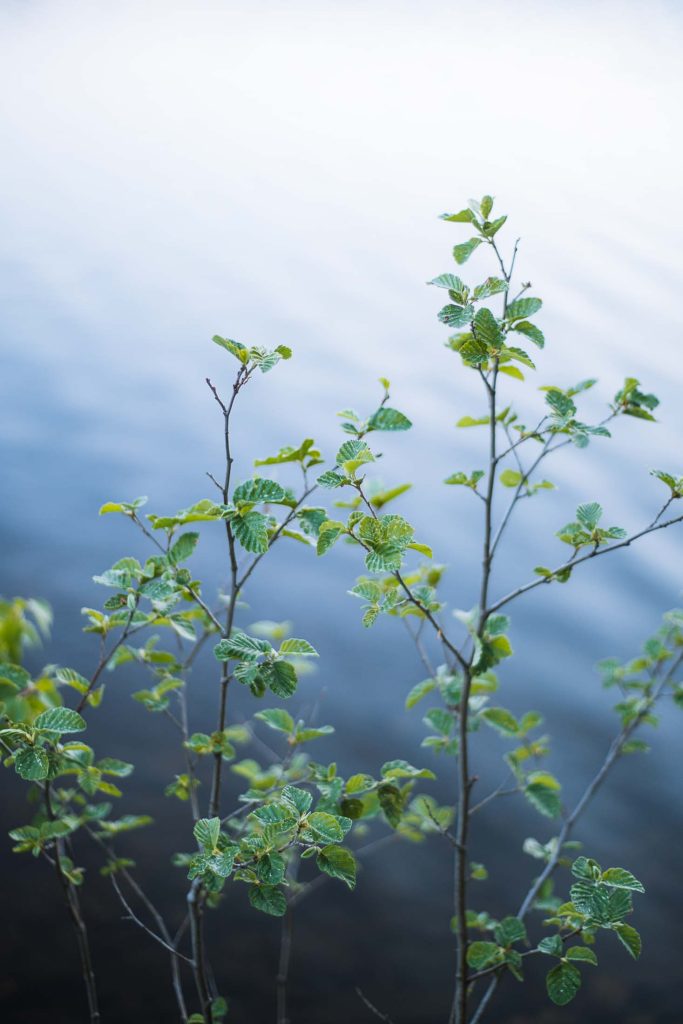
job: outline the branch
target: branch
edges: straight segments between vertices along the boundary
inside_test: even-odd
[[[268,550],[269,550],[296,515],[303,502],[317,489],[317,483],[306,488],[301,496],[280,525],[276,529],[268,541]],[[244,574],[238,582],[238,590],[242,590],[245,584],[261,560],[267,552],[263,552],[256,557]]]
[[[433,628],[442,644],[455,658],[463,670],[467,669],[467,663],[458,649],[448,638],[440,625],[428,608],[418,599],[413,595],[401,574],[399,570],[395,570],[392,574],[399,584],[409,601],[418,609]],[[363,491],[362,484],[358,481],[356,488],[360,496],[373,518],[378,518],[375,510]],[[357,537],[353,537],[357,543],[367,551],[371,550]]]
[[[135,607],[131,610],[125,625],[123,631],[108,653],[103,653],[86,689],[83,693],[80,700],[76,706],[75,710],[79,713],[83,710],[103,671],[109,663],[115,653],[133,631],[131,630],[132,620],[137,610],[138,600],[136,597]]]
[[[622,752],[624,744],[643,721],[655,703],[659,700],[674,674],[683,662],[683,653],[674,661],[637,717],[630,723],[624,727],[612,743],[598,771],[586,788],[571,812],[566,818],[558,836],[555,850],[541,874],[535,879],[522,902],[516,916],[523,920],[530,910],[542,886],[554,873],[562,853],[562,848],[574,825],[604,781],[610,770]],[[493,996],[502,977],[501,969],[495,968],[498,972],[493,977],[470,1023],[479,1024],[487,1006]]]
[[[365,1005],[373,1014],[375,1016],[387,1024],[393,1024],[391,1017],[381,1011],[367,998],[359,987],[356,987],[355,991]]]
[[[594,558],[629,546],[635,541],[653,532],[674,525],[683,521],[683,515],[661,522],[660,518],[669,503],[668,501],[649,526],[621,541],[605,547],[595,548],[588,553],[580,557],[574,557],[553,570],[552,576],[536,578],[528,583],[515,589],[488,607],[485,613],[487,617],[521,595],[541,585],[550,583],[558,573],[561,573]]]
[[[137,925],[159,944],[172,954],[173,958],[178,958],[186,962],[193,968],[195,967],[195,962],[180,952],[172,945],[146,925],[135,913],[126,899],[117,881],[115,872],[111,872],[110,878],[114,889],[130,920]]]
[[[58,836],[55,840],[55,867],[58,879],[63,890],[67,906],[74,928],[80,955],[82,976],[85,985],[91,1024],[98,1024],[101,1020],[99,1009],[96,982],[87,930],[81,909],[77,890],[67,875],[62,864],[63,850],[63,841]],[[43,790],[47,817],[52,823],[56,820],[51,797],[51,780],[46,780]]]

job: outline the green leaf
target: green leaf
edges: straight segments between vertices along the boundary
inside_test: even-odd
[[[507,216],[503,215],[492,222],[485,222],[483,229],[484,236],[491,238],[497,233],[507,220]]]
[[[635,928],[625,923],[616,923],[613,927],[619,939],[629,952],[634,959],[639,959],[642,949],[642,943],[640,935]]]
[[[495,937],[500,946],[509,946],[518,941],[526,941],[527,935],[525,925],[519,918],[513,916],[509,916],[500,921],[495,930]]]
[[[118,777],[128,777],[134,771],[134,765],[115,758],[105,757],[97,762],[97,767],[100,772]]]
[[[339,818],[326,812],[315,812],[308,817],[307,826],[302,834],[306,837],[306,833],[310,834],[312,842],[320,840],[327,843],[332,843],[341,842],[344,837],[344,833]]]
[[[523,478],[522,473],[518,471],[510,469],[507,469],[501,472],[499,479],[502,484],[507,487],[517,487],[521,482]]]
[[[316,550],[318,556],[322,555],[332,547],[340,536],[348,531],[342,522],[331,520],[327,520],[320,525],[318,535]]]
[[[465,306],[454,304],[449,304],[442,308],[438,314],[438,319],[448,326],[456,328],[465,326],[471,322],[474,314],[474,307],[470,305]]]
[[[239,485],[234,491],[233,500],[234,504],[243,503],[253,504],[260,503],[279,503],[287,498],[287,493],[281,485],[271,480],[260,478],[254,478]]]
[[[191,556],[199,540],[199,534],[195,532],[188,532],[180,536],[170,549],[168,555],[169,562],[173,565],[177,565]]]
[[[406,761],[398,759],[387,762],[382,766],[381,771],[383,778],[412,778],[435,779],[436,777],[432,771],[428,769],[417,769]]]
[[[559,957],[562,957],[563,953],[563,945],[562,940],[559,934],[548,936],[542,939],[538,944],[538,948],[542,953]]]
[[[499,372],[518,380],[524,381],[525,379],[524,375],[518,367],[506,364],[506,365],[499,365]]]
[[[260,675],[264,682],[275,695],[284,698],[289,698],[297,689],[297,676],[294,667],[286,661],[279,660],[262,666],[260,671]]]
[[[257,909],[267,914],[278,917],[282,917],[286,913],[287,907],[286,899],[284,893],[279,889],[271,885],[252,885],[249,889],[249,899],[252,906]]]
[[[406,698],[405,705],[406,709],[411,709],[421,700],[435,689],[437,682],[433,679],[427,679],[413,686]]]
[[[293,719],[289,713],[282,709],[276,708],[262,710],[256,713],[254,717],[259,720],[264,722],[272,729],[288,734],[293,733],[295,724]]]
[[[222,640],[214,647],[214,653],[217,659],[222,661],[245,658],[252,659],[262,654],[272,653],[273,649],[269,643],[265,640],[249,636],[242,632],[236,631],[228,638]]]
[[[401,792],[396,786],[386,784],[380,786],[377,792],[379,803],[386,818],[390,825],[395,829],[400,824],[403,812],[404,804],[403,798]]]
[[[473,212],[469,209],[465,209],[457,213],[453,214],[443,213],[439,218],[448,222],[456,222],[460,223],[465,222],[473,222],[475,219]]]
[[[277,885],[283,881],[286,867],[284,859],[279,853],[275,852],[265,855],[258,861],[257,872],[260,881],[264,882],[271,885]]]
[[[507,307],[506,314],[506,319],[513,321],[516,320],[524,320],[538,311],[542,306],[542,300],[537,298],[529,297],[523,297],[514,301]]]
[[[473,330],[476,339],[484,344],[490,349],[499,350],[503,343],[503,336],[500,330],[498,322],[492,313],[488,308],[482,307],[477,312],[473,320]]]
[[[480,716],[488,724],[494,728],[503,735],[509,736],[516,735],[519,730],[519,724],[517,720],[508,710],[501,707],[490,707],[483,710]]]
[[[574,946],[567,949],[565,955],[568,960],[579,961],[591,964],[592,965],[597,966],[598,962],[595,952],[590,948],[582,946]]]
[[[283,801],[290,805],[297,813],[300,816],[307,814],[312,804],[312,794],[305,790],[291,785],[288,785],[283,788],[281,796]]]
[[[36,717],[34,724],[39,729],[60,733],[71,733],[83,731],[86,727],[86,722],[77,711],[64,707],[50,709],[43,712]]]
[[[360,773],[350,777],[346,783],[345,790],[348,795],[368,792],[374,788],[376,784],[375,780],[367,774]]]
[[[609,868],[602,873],[601,880],[613,887],[636,891],[641,893],[645,892],[644,886],[635,876],[626,870],[621,868]]]
[[[236,341],[216,335],[212,338],[214,343],[222,347],[233,355],[243,364],[247,363],[249,356],[249,351],[246,346]]]
[[[279,651],[279,655],[286,655],[313,656],[317,657],[318,653],[312,645],[307,640],[295,638],[290,638],[282,641]]]
[[[541,349],[545,346],[545,338],[543,332],[533,324],[525,321],[518,321],[513,324],[512,330],[522,334],[528,338]]]
[[[47,753],[42,748],[30,747],[25,747],[16,754],[14,760],[15,770],[20,777],[27,781],[35,781],[47,778],[49,771],[49,759]]]
[[[551,818],[558,817],[561,811],[561,801],[556,791],[538,782],[534,782],[527,785],[524,790],[524,794],[528,801],[543,815]]]
[[[368,428],[372,430],[387,431],[404,431],[412,428],[412,422],[402,413],[395,409],[383,406],[374,413],[368,421]]]
[[[503,350],[503,354],[522,363],[532,369],[536,368],[534,363],[525,351],[520,348],[512,346],[506,346]]]
[[[377,509],[383,508],[386,504],[410,490],[412,486],[409,482],[371,495],[369,500],[372,506]]]
[[[303,462],[307,460],[307,465],[313,465],[320,462],[320,453],[315,447],[315,443],[313,439],[307,438],[296,448],[289,446],[283,447],[276,456],[269,457],[254,461],[255,466],[282,464],[292,462]]]
[[[575,879],[583,879],[594,883],[600,876],[600,866],[597,861],[592,859],[592,857],[577,857],[571,865],[571,872]]]
[[[576,413],[576,407],[573,401],[558,388],[549,388],[546,393],[546,402],[551,408],[555,414],[563,418],[570,416]]]
[[[576,967],[569,963],[561,962],[551,969],[546,978],[546,985],[548,994],[552,1002],[559,1006],[563,1006],[571,1002],[576,995],[581,985],[581,975]]]
[[[433,558],[433,550],[429,545],[417,542],[411,542],[407,544],[407,549],[415,551],[428,558]]]
[[[339,449],[336,456],[336,465],[343,465],[346,463],[355,463],[362,464],[374,461],[374,456],[371,450],[365,441],[355,439],[344,442]]]
[[[570,893],[571,899],[577,909],[582,913],[588,914],[599,923],[605,925],[620,922],[632,911],[632,899],[630,891],[622,889],[613,889],[602,883],[592,884],[586,881],[579,881],[571,887]]]
[[[474,237],[466,242],[456,245],[453,250],[453,256],[456,262],[461,265],[467,262],[472,254],[482,242],[481,238]],[[451,220],[455,218],[447,217],[445,215],[443,219]]]
[[[102,515],[112,513],[123,513],[131,516],[141,507],[145,505],[148,500],[146,496],[136,498],[131,502],[107,502],[100,507],[99,514]]]
[[[231,525],[235,537],[245,550],[257,554],[264,554],[268,549],[268,517],[254,510],[250,510],[243,516],[237,515],[232,518]]]
[[[479,301],[508,290],[508,285],[506,281],[495,277],[489,277],[480,285],[476,286],[473,292],[473,300]]]
[[[31,682],[31,676],[23,667],[9,662],[0,662],[0,679],[5,683],[9,684],[12,696],[17,691],[26,687]]]
[[[193,830],[194,837],[202,847],[211,852],[217,848],[221,823],[219,817],[214,817],[209,819],[205,818],[197,820]]]
[[[577,521],[590,533],[595,530],[603,514],[603,510],[599,503],[595,502],[580,505],[577,509],[576,514]]]
[[[400,569],[404,550],[403,547],[395,543],[385,542],[378,545],[366,555],[365,563],[369,572],[394,572]]]
[[[425,715],[424,721],[444,736],[449,736],[454,724],[454,720],[452,714],[443,708],[432,708]]]
[[[445,273],[426,283],[430,285],[446,289],[464,296],[468,293],[468,288],[458,276],[451,274]]]
[[[344,476],[332,470],[328,470],[321,474],[317,479],[317,484],[328,489],[332,489],[341,486],[345,480]]]
[[[463,428],[484,425],[489,425],[489,417],[487,416],[478,418],[474,418],[470,416],[464,416],[456,423],[456,427]]]
[[[215,998],[211,1005],[212,1024],[217,1024],[227,1015],[228,1009],[228,1004],[226,999],[222,997]]]
[[[356,882],[356,864],[355,859],[350,851],[342,847],[332,845],[328,845],[321,850],[317,857],[316,864],[319,869],[331,877],[344,881],[350,889],[354,890]]]
[[[494,943],[485,941],[475,941],[470,944],[467,949],[467,962],[469,966],[478,971],[490,966],[497,962],[501,959],[501,953],[498,945]]]

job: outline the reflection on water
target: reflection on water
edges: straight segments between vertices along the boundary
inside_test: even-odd
[[[151,5],[143,24],[127,2],[103,24],[78,2],[2,12],[14,43],[11,68],[34,67],[21,99],[5,116],[17,159],[5,175],[4,234],[20,242],[4,256],[0,406],[2,441],[2,592],[45,596],[56,609],[55,635],[41,658],[87,670],[96,652],[79,630],[79,608],[102,598],[90,578],[122,555],[145,550],[126,523],[96,518],[101,501],[148,493],[153,510],[170,511],[209,494],[205,472],[221,466],[220,426],[203,377],[228,385],[227,356],[207,341],[216,330],[258,343],[291,342],[296,359],[249,386],[237,420],[238,475],[247,476],[253,459],[313,434],[327,453],[338,446],[337,408],[373,408],[380,373],[392,376],[394,401],[416,424],[408,435],[382,438],[384,482],[415,481],[399,507],[448,568],[446,595],[450,607],[471,607],[480,548],[477,502],[439,483],[452,471],[481,464],[481,436],[452,428],[457,417],[481,412],[482,396],[443,346],[436,297],[421,282],[446,269],[460,228],[434,221],[433,213],[495,177],[514,228],[524,233],[519,272],[546,301],[542,323],[550,344],[539,358],[539,384],[598,376],[601,384],[585,399],[588,419],[631,372],[663,399],[660,424],[620,423],[613,440],[562,453],[549,473],[559,489],[532,502],[515,520],[493,584],[501,594],[559,555],[554,534],[580,501],[600,499],[610,520],[632,529],[648,521],[662,493],[647,471],[654,465],[680,472],[680,374],[674,348],[680,317],[671,239],[681,235],[673,202],[678,180],[665,126],[676,105],[669,76],[681,19],[646,26],[622,9],[617,46],[607,12],[581,44],[585,67],[580,83],[558,47],[572,27],[560,11],[534,29],[536,46],[520,68],[505,40],[523,36],[502,8],[489,44],[519,109],[500,123],[500,148],[494,151],[485,124],[498,94],[465,47],[454,75],[451,38],[439,19],[419,33],[403,8],[388,27],[378,9],[329,24],[299,13],[281,23],[283,47],[232,5],[192,20],[180,4]],[[449,852],[435,843],[390,847],[366,864],[354,896],[331,883],[299,911],[292,981],[295,1024],[332,1024],[368,1018],[353,990],[357,984],[399,1024],[442,1024],[452,968]],[[679,598],[681,535],[664,533],[577,572],[570,585],[531,593],[512,610],[515,657],[501,674],[504,703],[514,711],[538,707],[555,739],[551,761],[572,800],[600,761],[616,722],[591,666],[608,653],[627,657]],[[305,679],[295,701],[338,727],[315,755],[339,761],[341,770],[373,770],[391,756],[440,767],[421,747],[420,712],[403,713],[403,698],[423,672],[408,639],[393,621],[363,631],[356,602],[344,594],[360,568],[352,550],[337,548],[324,560],[283,542],[273,553],[268,576],[255,576],[241,621],[291,619],[322,653],[319,673]],[[505,1022],[664,1024],[680,1019],[671,989],[681,937],[676,913],[679,725],[667,708],[652,755],[620,765],[581,828],[598,860],[627,864],[647,885],[637,913],[647,953],[635,969],[607,942],[577,1010],[548,1009],[541,984],[506,988],[495,1019]],[[49,871],[27,859],[12,858],[12,885],[5,886],[0,1005],[12,1022],[82,1020],[70,931]],[[158,827],[126,844],[172,921],[182,916],[183,879],[167,871],[168,855],[186,842],[185,810],[159,795],[179,764],[168,726],[129,701],[136,675],[121,671],[91,729],[96,745],[140,766],[126,787],[125,810],[152,812]],[[88,854],[86,900],[108,1019],[172,1020],[174,1008],[159,981],[165,957],[126,921]],[[237,890],[212,921],[220,980],[232,999],[235,1022],[271,1020],[278,925],[251,913]],[[535,868],[519,851],[524,836],[549,837],[548,825],[512,800],[479,822],[473,857],[488,864],[490,879],[476,894],[480,904],[502,914]],[[192,676],[193,728],[209,728],[215,703],[215,667],[207,654]],[[472,142],[466,170],[460,144],[445,135],[469,77]],[[499,781],[502,741],[476,735],[482,792]],[[208,593],[220,584],[221,549],[209,530],[196,556]],[[27,819],[19,787],[7,785],[2,828]],[[634,153],[631,126],[646,104],[651,126],[648,151]],[[352,87],[345,76],[347,55],[359,46],[363,59]],[[463,276],[480,279],[493,270],[478,252]],[[633,202],[649,188],[652,164],[658,166],[657,203]],[[542,400],[533,387],[524,393],[523,417],[530,421]],[[254,704],[240,691],[231,705],[236,717],[252,714]],[[169,69],[190,62],[194,92]],[[462,13],[474,34],[482,28],[473,5]],[[447,800],[446,776],[433,789]]]

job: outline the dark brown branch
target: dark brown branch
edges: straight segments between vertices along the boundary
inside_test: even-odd
[[[85,985],[91,1024],[98,1024],[101,1020],[99,1008],[96,982],[87,930],[76,888],[68,877],[63,865],[63,840],[58,837],[55,841],[55,867],[57,876],[63,891],[68,910],[73,924],[80,956],[82,976]],[[46,780],[44,787],[44,795],[47,817],[52,822],[57,821],[52,802],[50,781]]]

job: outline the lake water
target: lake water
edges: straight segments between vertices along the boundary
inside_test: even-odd
[[[59,662],[86,672],[97,660],[93,641],[80,632],[79,609],[103,597],[90,578],[124,554],[145,552],[129,524],[96,516],[101,502],[147,493],[151,510],[168,512],[210,494],[205,471],[221,472],[221,426],[203,378],[229,386],[228,356],[209,342],[217,331],[253,344],[292,344],[296,358],[248,388],[236,420],[237,475],[248,476],[253,459],[312,435],[330,455],[339,444],[338,408],[373,409],[380,375],[391,377],[393,402],[415,422],[409,434],[382,437],[382,479],[416,484],[396,505],[449,568],[444,593],[450,609],[472,607],[480,548],[479,503],[441,482],[451,471],[481,465],[482,435],[453,428],[459,416],[484,412],[475,381],[445,348],[437,297],[423,282],[453,267],[449,248],[467,235],[434,215],[490,188],[510,217],[507,241],[524,236],[517,269],[546,303],[539,320],[548,341],[535,383],[570,384],[589,375],[601,380],[586,399],[586,417],[596,416],[629,373],[662,398],[657,425],[628,420],[584,452],[565,450],[547,470],[559,489],[530,502],[514,522],[492,586],[500,594],[563,554],[554,534],[582,500],[601,500],[608,520],[634,530],[652,519],[663,495],[649,468],[681,471],[680,155],[673,130],[680,104],[680,8],[656,3],[643,25],[638,4],[601,5],[597,12],[577,3],[550,12],[540,4],[463,6],[457,27],[437,4],[277,6],[208,3],[104,7],[58,2],[7,5],[0,14],[5,45],[3,123],[11,157],[3,167],[0,428],[2,432],[1,592],[45,597],[56,611],[53,637],[30,663]],[[396,844],[367,862],[354,895],[331,882],[297,914],[292,981],[293,1024],[332,1024],[370,1020],[355,985],[399,1024],[442,1024],[452,973],[450,852],[435,839],[418,847]],[[577,571],[570,586],[538,589],[512,608],[515,657],[503,668],[501,701],[515,711],[538,707],[554,740],[551,762],[571,803],[592,775],[616,727],[593,665],[601,656],[634,654],[667,609],[680,604],[682,533],[671,529]],[[637,967],[605,939],[580,999],[563,1011],[549,1008],[541,981],[502,989],[492,1019],[505,1024],[672,1024],[679,1021],[680,713],[666,707],[652,754],[620,764],[576,832],[598,860],[626,865],[646,883],[636,911],[645,951]],[[403,712],[404,695],[424,673],[401,624],[389,620],[363,631],[357,602],[345,593],[361,570],[354,552],[341,546],[324,559],[284,541],[273,552],[268,573],[255,576],[240,622],[290,619],[321,653],[319,672],[305,679],[293,703],[338,728],[313,756],[338,760],[341,772],[373,770],[391,756],[434,767],[444,776],[432,791],[448,799],[447,769],[421,750],[421,714]],[[50,870],[26,858],[12,858],[4,841],[0,1003],[5,1021],[75,1023],[84,1017],[71,935]],[[186,809],[161,795],[179,765],[168,725],[129,700],[140,678],[123,670],[108,686],[105,709],[91,721],[98,749],[137,762],[123,808],[155,815],[155,832],[132,834],[125,846],[172,921],[182,914],[183,878],[167,871],[168,854],[186,844]],[[164,954],[126,921],[85,850],[90,876],[85,895],[107,1020],[172,1021]],[[272,1020],[278,924],[251,912],[237,890],[211,921],[221,988],[231,997],[234,1024]],[[500,915],[513,909],[536,865],[520,852],[525,836],[550,837],[551,826],[514,800],[477,823],[473,858],[487,863],[490,876],[475,897]],[[193,729],[210,728],[216,701],[216,670],[209,653],[192,676]],[[476,735],[482,794],[501,777],[502,740]],[[220,582],[222,550],[209,531],[195,560],[207,594]],[[6,775],[2,831],[27,820],[21,789]],[[538,391],[510,380],[505,389],[529,423],[542,403]],[[479,281],[495,269],[477,252],[462,277]],[[256,710],[242,691],[231,704],[237,719]]]

